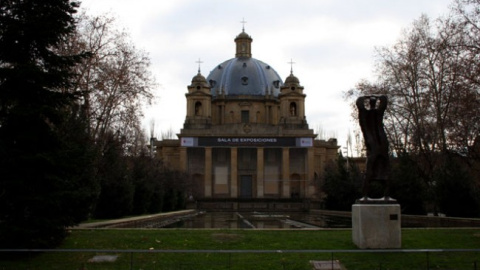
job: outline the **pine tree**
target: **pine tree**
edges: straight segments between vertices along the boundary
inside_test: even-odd
[[[95,185],[89,165],[94,156],[94,151],[89,145],[89,139],[84,130],[80,115],[75,105],[75,96],[64,90],[69,88],[72,75],[71,70],[83,55],[65,56],[56,53],[58,48],[76,28],[73,16],[79,6],[78,2],[67,0],[2,0],[0,7],[0,210],[0,247],[17,248],[50,247],[58,243],[65,236],[66,228],[76,224],[88,214],[89,205],[95,196]]]

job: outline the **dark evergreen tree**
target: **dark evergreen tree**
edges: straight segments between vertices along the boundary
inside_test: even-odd
[[[427,195],[427,190],[425,186],[425,182],[422,179],[419,172],[420,169],[418,165],[407,153],[403,153],[397,158],[392,160],[392,170],[390,176],[390,186],[391,196],[398,201],[401,206],[401,210],[403,214],[421,215],[425,214],[425,205],[428,200]]]
[[[0,247],[18,248],[49,247],[59,242],[64,237],[67,226],[73,226],[86,217],[96,188],[89,175],[89,165],[92,160],[88,136],[84,136],[80,114],[75,111],[75,96],[61,90],[68,89],[72,77],[71,70],[82,56],[63,56],[55,53],[56,49],[75,29],[75,22],[73,16],[78,6],[77,2],[66,0],[2,0],[0,6]]]
[[[437,203],[440,212],[446,214],[447,216],[464,217],[480,217],[480,201],[478,187],[474,182],[466,167],[459,161],[459,157],[452,157],[450,154],[446,159],[445,165],[442,170],[437,170],[434,176],[435,182],[435,192]]]
[[[161,174],[157,173],[154,178],[153,185],[153,190],[152,188],[153,193],[149,203],[148,210],[149,213],[156,213],[161,212],[163,208],[164,194],[165,193],[164,188],[164,184],[161,180]]]
[[[103,150],[98,165],[98,172],[97,177],[100,182],[100,194],[95,209],[94,216],[97,218],[117,218],[131,214],[133,204],[134,188],[128,162],[123,150],[121,139],[114,134],[110,132],[106,134],[105,144],[102,148]]]
[[[326,194],[325,205],[326,209],[332,210],[349,211],[351,210],[351,206],[355,203],[355,200],[361,198],[361,188],[362,178],[358,167],[353,163],[347,163],[347,159],[340,155],[338,158],[336,163],[330,163],[326,168],[325,172],[323,189]]]
[[[148,155],[146,151],[142,151],[139,156],[131,158],[132,166],[132,176],[134,187],[133,207],[132,214],[139,215],[147,213],[153,197],[155,190],[155,175],[157,172],[155,161],[153,158]]]

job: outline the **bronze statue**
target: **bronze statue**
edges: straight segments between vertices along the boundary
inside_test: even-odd
[[[356,104],[358,109],[360,126],[363,134],[367,152],[367,159],[365,176],[363,186],[363,200],[368,200],[369,190],[369,186],[372,181],[381,181],[384,185],[384,199],[389,201],[389,182],[388,178],[389,174],[389,160],[388,141],[383,124],[383,118],[388,100],[386,96],[364,96],[357,99]]]

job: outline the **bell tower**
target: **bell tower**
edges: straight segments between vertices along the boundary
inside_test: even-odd
[[[200,65],[201,61],[199,59],[199,67],[197,75],[192,78],[191,85],[188,86],[188,93],[186,94],[187,104],[187,112],[184,127],[193,129],[198,128],[204,128],[211,125],[211,105],[212,97],[210,91],[211,87],[207,82],[205,78],[200,71]]]
[[[293,75],[293,70],[291,70],[291,74],[287,77],[284,84],[280,89],[279,99],[280,101],[280,124],[285,124],[287,127],[293,125],[292,127],[299,128],[307,125],[305,114],[305,99],[306,95],[303,93],[304,87],[300,85],[299,80],[296,76]]]

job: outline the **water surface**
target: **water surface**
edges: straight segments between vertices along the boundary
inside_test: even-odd
[[[279,213],[247,212],[197,212],[196,214],[172,219],[168,222],[164,222],[159,224],[148,226],[154,228],[229,228],[276,229],[320,228],[351,228],[351,218],[347,217],[343,217],[322,215],[303,212]]]

